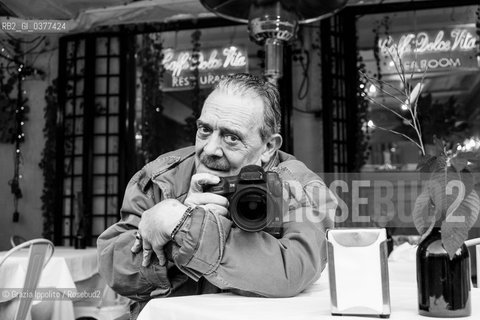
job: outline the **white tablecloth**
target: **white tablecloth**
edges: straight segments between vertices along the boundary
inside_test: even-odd
[[[66,247],[56,247],[54,254],[43,270],[39,283],[38,288],[42,289],[46,289],[50,288],[61,291],[67,290],[75,294],[76,288],[75,282],[82,281],[89,278],[98,273],[98,265],[96,252],[96,248],[91,248],[75,250],[74,248]],[[8,309],[10,313],[14,307],[10,289],[18,289],[23,287],[28,261],[28,248],[18,252],[8,258],[0,268],[0,290],[2,293],[0,299],[0,319],[3,319]],[[45,319],[54,320],[67,320],[74,319],[73,305],[72,300],[64,299],[47,299],[33,302],[32,311],[32,320],[41,320]],[[4,256],[5,252],[0,252],[0,257]]]
[[[97,252],[96,248],[76,249],[69,247],[56,247],[55,250],[54,257],[62,257],[65,261],[72,276],[74,282],[82,281],[92,277],[93,276],[98,273],[98,267]]]
[[[322,278],[309,288],[294,298],[262,298],[244,297],[228,293],[158,299],[151,300],[140,313],[138,320],[152,320],[161,318],[163,320],[217,320],[234,320],[257,319],[265,320],[269,319],[276,320],[280,319],[311,320],[323,319],[346,320],[358,320],[363,318],[348,316],[335,317],[331,315],[330,304],[330,294],[328,280],[328,272],[326,269],[322,274]],[[398,320],[429,319],[418,314],[415,259],[414,259],[415,247],[405,245],[389,257],[391,314],[390,319]],[[472,316],[460,319],[480,319],[480,289],[472,287]]]
[[[159,319],[160,314],[162,320],[174,319],[179,320],[217,320],[236,320],[255,319],[268,320],[288,319],[303,320],[325,319],[358,320],[362,318],[347,316],[337,317],[331,316],[329,290],[327,281],[320,281],[296,297],[279,299],[243,297],[231,294],[212,294],[195,296],[155,299],[149,302],[139,315],[138,320],[150,320]],[[427,319],[417,314],[417,290],[414,284],[397,283],[391,283],[391,314],[390,319],[408,320],[419,319]],[[472,289],[472,304],[473,316],[461,319],[480,319],[480,289]]]

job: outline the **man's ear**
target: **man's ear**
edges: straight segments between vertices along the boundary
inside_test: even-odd
[[[274,155],[277,150],[281,147],[283,140],[280,134],[276,133],[278,134],[274,134],[269,137],[266,143],[264,152],[262,153],[261,158],[262,165],[268,163]]]

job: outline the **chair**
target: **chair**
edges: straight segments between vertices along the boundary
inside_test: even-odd
[[[6,254],[0,261],[0,266],[14,253],[23,248],[29,248],[29,257],[26,275],[22,292],[30,292],[34,293],[38,285],[41,274],[44,267],[47,264],[54,252],[54,247],[53,243],[45,239],[34,239],[22,243],[9,250]],[[24,320],[27,316],[31,307],[33,295],[27,294],[20,297],[14,320]]]
[[[74,309],[75,319],[88,318],[93,318],[97,320],[121,320],[130,318],[130,311],[129,307],[130,303],[129,299],[120,296],[113,291],[109,286],[105,284],[101,300],[95,305],[88,305],[74,304]]]
[[[476,283],[478,288],[480,288],[480,238],[473,238],[475,239],[470,239],[465,241],[465,245],[468,247],[475,246],[476,250]]]
[[[476,248],[476,266],[477,274],[476,272],[477,280],[477,288],[480,288],[480,245],[477,245]]]
[[[17,235],[13,235],[10,237],[10,241],[12,248],[18,245],[27,241],[26,239],[21,236]]]

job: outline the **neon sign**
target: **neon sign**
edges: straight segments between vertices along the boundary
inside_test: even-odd
[[[211,86],[217,81],[224,76],[231,73],[244,72],[248,72],[248,57],[246,49],[234,46],[222,48],[214,48],[204,49],[199,52],[198,60],[199,82],[200,88],[206,88]],[[167,91],[191,89],[195,81],[194,68],[192,61],[192,50],[177,51],[170,49],[163,50],[164,57],[162,62],[165,69],[163,80],[162,90]]]
[[[392,59],[397,61],[400,58],[406,70],[422,72],[426,70],[433,71],[437,69],[454,68],[478,68],[478,63],[476,57],[476,43],[475,28],[473,27],[451,28],[447,28],[436,31],[424,31],[416,33],[409,33],[394,35],[390,35],[379,39],[378,44],[379,51],[385,63],[386,67],[385,73],[391,73],[395,71],[394,65]]]

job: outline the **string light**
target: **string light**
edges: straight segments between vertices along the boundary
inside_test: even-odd
[[[17,94],[15,114],[15,152],[14,175],[10,183],[12,192],[14,196],[14,206],[13,221],[18,223],[20,215],[18,208],[18,202],[21,197],[22,199],[22,192],[19,180],[23,178],[23,174],[20,174],[21,158],[22,160],[21,145],[25,139],[25,134],[23,130],[25,123],[26,102],[27,90],[23,89],[25,78],[32,72],[21,62],[17,67],[18,72],[17,79]],[[21,58],[21,53],[15,58]],[[6,51],[2,47],[2,52]]]
[[[34,52],[33,50],[43,43],[45,44],[45,37],[38,37],[31,41],[27,41],[9,36],[11,38],[6,40],[0,39],[0,58],[10,62],[6,68],[13,80],[16,80],[16,99],[10,97],[10,101],[16,101],[14,117],[15,123],[15,128],[12,134],[12,141],[15,145],[14,150],[14,172],[12,180],[9,182],[14,198],[14,206],[13,221],[18,223],[20,215],[18,211],[18,202],[22,195],[21,187],[19,181],[24,176],[20,173],[20,169],[22,162],[22,153],[21,144],[25,141],[26,135],[23,130],[26,123],[26,114],[28,111],[27,99],[28,93],[24,86],[24,81],[32,76],[36,77],[38,76],[42,77],[45,73],[41,70],[37,70],[26,63],[26,54],[38,53],[42,52]],[[25,45],[29,45],[32,47],[28,50],[23,50]],[[4,93],[8,95],[10,91]]]

